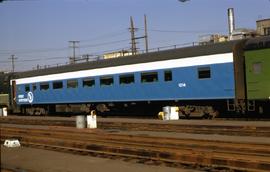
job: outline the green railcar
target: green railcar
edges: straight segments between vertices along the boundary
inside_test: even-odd
[[[261,46],[262,49],[252,50],[246,50],[245,53],[246,80],[247,98],[249,100],[269,100],[270,98],[270,47]]]

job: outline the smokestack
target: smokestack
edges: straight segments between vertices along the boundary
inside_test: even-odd
[[[235,24],[234,13],[234,9],[233,8],[229,8],[228,11],[228,18],[229,32],[229,36],[231,40],[231,36],[234,29],[235,31]]]

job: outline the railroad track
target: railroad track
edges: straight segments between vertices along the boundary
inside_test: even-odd
[[[107,130],[142,131],[148,131],[171,132],[183,133],[206,134],[217,134],[221,135],[242,136],[255,136],[270,137],[270,126],[252,126],[244,125],[246,126],[218,125],[208,125],[202,124],[198,125],[186,124],[179,124],[157,123],[150,123],[146,122],[142,123],[136,122],[126,122],[116,121],[118,122],[100,121],[98,119],[98,127],[101,129]],[[75,119],[71,120],[64,119],[60,119],[42,118],[33,118],[29,117],[21,118],[14,118],[4,117],[0,118],[0,123],[5,124],[12,124],[33,125],[56,126],[75,127],[76,124]]]
[[[259,171],[270,171],[270,144],[261,144],[241,142],[233,142],[192,139],[186,139],[163,137],[159,137],[136,135],[110,133],[103,130],[81,130],[65,127],[50,127],[45,129],[35,128],[11,127],[4,126],[6,127],[1,127],[1,141],[10,138],[18,138],[22,145],[33,147],[60,151],[78,154],[104,157],[108,158],[128,160],[148,164],[155,164],[159,165],[163,164],[167,166],[180,167],[186,166],[194,168],[198,168],[210,171],[228,170]]]

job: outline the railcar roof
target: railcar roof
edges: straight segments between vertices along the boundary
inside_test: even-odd
[[[259,36],[261,37],[256,37],[248,40],[246,43],[247,44],[252,43],[265,42],[270,41],[270,36]]]
[[[181,48],[173,49],[142,54],[122,57],[110,59],[106,59],[75,64],[66,65],[57,67],[54,67],[23,72],[17,73],[17,78],[21,78],[37,76],[60,73],[92,69],[108,67],[126,65],[130,64],[143,63],[157,61],[173,59],[185,58],[199,56],[224,53],[232,52],[232,48],[238,41],[228,41],[230,42],[219,43],[207,45],[203,45]]]

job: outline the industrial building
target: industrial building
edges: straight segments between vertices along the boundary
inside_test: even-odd
[[[256,21],[257,27],[257,32],[258,34],[263,36],[270,35],[270,18],[266,19],[264,19]]]

